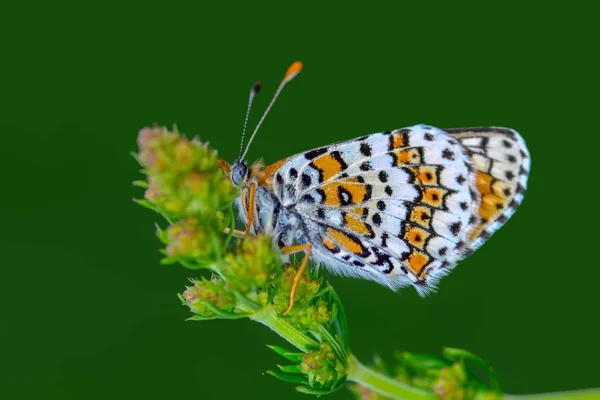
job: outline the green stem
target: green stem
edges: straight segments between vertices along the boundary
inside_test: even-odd
[[[429,399],[433,400],[438,398],[434,394],[405,384],[385,376],[368,368],[359,362],[354,355],[350,355],[348,360],[347,377],[348,381],[355,382],[391,399],[416,400],[420,400]]]
[[[276,312],[273,307],[269,305],[251,315],[250,318],[267,326],[302,351],[307,352],[311,349],[319,348],[318,342],[312,339],[302,332],[287,322],[287,320]]]
[[[591,400],[595,400],[600,399],[600,388],[594,388],[592,389],[576,390],[572,391],[558,392],[541,394],[521,395],[505,395],[503,399],[510,400]]]

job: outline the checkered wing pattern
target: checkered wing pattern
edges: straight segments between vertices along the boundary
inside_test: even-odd
[[[420,125],[376,134],[315,149],[290,158],[278,168],[273,181],[273,191],[283,206],[293,208],[302,218],[316,258],[338,273],[371,278],[394,289],[411,284],[423,295],[434,288],[437,281],[453,267],[456,261],[464,257],[465,247],[481,210],[477,201],[481,197],[474,189],[474,171],[469,153],[461,143],[462,137],[454,137],[434,127]]]

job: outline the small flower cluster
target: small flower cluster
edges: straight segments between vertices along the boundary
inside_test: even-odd
[[[290,340],[301,352],[291,358],[297,364],[283,368],[277,377],[300,384],[299,390],[326,394],[344,385],[347,341],[345,323],[339,319],[340,302],[332,288],[305,271],[295,292],[295,304],[288,316],[281,315],[289,306],[291,288],[298,269],[292,265],[281,266],[278,254],[272,249],[272,240],[264,235],[247,236],[239,241],[224,233],[226,227],[234,229],[234,220],[231,206],[236,192],[229,178],[219,170],[217,153],[206,144],[197,139],[189,140],[177,132],[158,127],[141,129],[138,137],[139,153],[135,155],[148,179],[135,183],[146,189],[144,197],[139,203],[163,215],[170,224],[166,229],[158,228],[158,237],[165,244],[163,264],[180,263],[188,268],[209,270],[210,277],[193,278],[189,287],[179,296],[182,302],[193,313],[192,320],[251,318],[268,326]]]
[[[217,153],[206,144],[201,142],[196,138],[189,140],[176,131],[171,132],[165,128],[156,126],[151,128],[145,128],[140,131],[138,137],[139,153],[135,156],[148,177],[148,181],[141,184],[146,187],[144,205],[148,205],[168,218],[173,219],[189,216],[195,216],[201,219],[214,218],[217,211],[229,206],[235,195],[235,189],[228,180],[224,179],[217,167]]]

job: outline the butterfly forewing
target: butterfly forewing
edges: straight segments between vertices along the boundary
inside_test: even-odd
[[[476,210],[471,187],[471,161],[460,142],[435,127],[417,126],[372,135],[316,149],[291,158],[278,169],[274,183],[274,191],[284,205],[294,207],[308,225],[316,255],[327,262],[328,257],[347,267],[342,273],[359,276],[365,271],[381,275],[372,278],[393,287],[400,287],[412,282],[423,293],[434,287],[435,281],[460,259],[463,244]]]

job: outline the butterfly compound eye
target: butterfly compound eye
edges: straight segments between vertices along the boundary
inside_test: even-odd
[[[244,179],[246,175],[247,171],[247,166],[243,164],[240,163],[236,163],[233,167],[231,173],[231,178],[232,182],[236,185],[239,185]]]

